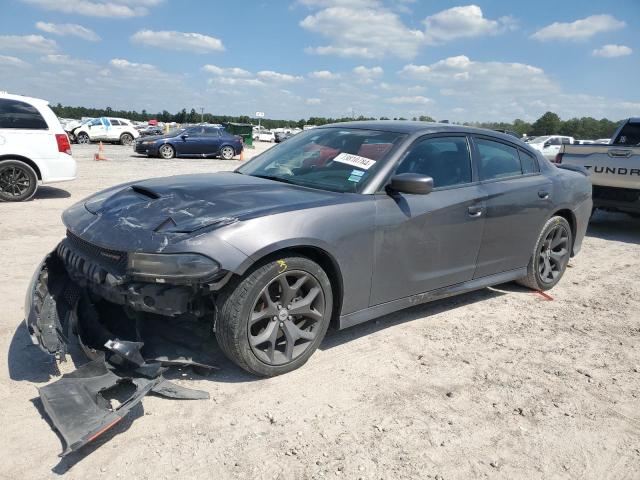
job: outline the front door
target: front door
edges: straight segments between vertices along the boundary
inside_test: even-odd
[[[482,244],[478,257],[477,268],[474,279],[527,266],[535,244],[552,206],[552,182],[545,176],[540,174],[537,160],[534,156],[512,144],[485,137],[474,137],[474,143],[480,180],[487,197],[485,223]]]
[[[449,134],[444,136],[430,136],[417,140],[408,150],[396,169],[395,173],[419,173],[431,176],[434,180],[434,190],[427,195],[404,194],[376,194],[376,207],[375,262],[370,304],[374,305],[464,282],[472,279],[481,242],[484,219],[485,195],[481,187],[474,181],[469,146],[466,136]]]

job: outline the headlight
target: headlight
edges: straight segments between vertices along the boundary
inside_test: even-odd
[[[142,143],[145,145],[150,145],[154,143],[154,141],[143,141]]]
[[[135,277],[151,280],[161,283],[168,280],[189,280],[204,279],[212,276],[219,271],[220,266],[217,262],[203,255],[191,253],[181,254],[162,254],[130,253],[128,259],[128,271]]]

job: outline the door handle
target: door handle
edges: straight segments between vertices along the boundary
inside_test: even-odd
[[[550,196],[549,192],[544,190],[540,190],[539,192],[538,190],[538,195],[540,199],[548,199]]]
[[[480,217],[482,214],[484,209],[480,206],[474,205],[468,207],[468,213],[470,217]]]
[[[609,150],[608,151],[608,155],[611,157],[619,157],[626,158],[630,156],[631,156],[632,152],[631,150],[617,149],[611,149]]]

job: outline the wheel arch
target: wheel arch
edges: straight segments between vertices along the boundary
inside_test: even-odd
[[[334,256],[326,249],[316,245],[304,244],[294,244],[285,246],[272,246],[271,248],[263,249],[256,255],[250,257],[250,261],[240,266],[234,273],[237,275],[243,275],[252,268],[258,268],[259,266],[287,255],[300,255],[309,258],[318,264],[326,273],[331,283],[333,299],[333,308],[331,320],[331,325],[337,328],[342,305],[344,288],[343,287],[343,277],[338,263]]]
[[[11,154],[6,155],[0,155],[0,162],[4,160],[9,160],[20,161],[30,166],[35,172],[38,180],[42,180],[42,176],[41,171],[37,164],[32,160],[26,157],[19,155]]]

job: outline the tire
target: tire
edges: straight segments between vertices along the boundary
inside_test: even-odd
[[[527,276],[517,281],[522,285],[535,290],[545,291],[554,287],[563,276],[570,258],[573,244],[573,235],[569,224],[566,219],[560,216],[554,216],[545,223],[537,240],[527,268]]]
[[[91,142],[89,135],[85,132],[80,132],[76,137],[78,145],[79,144],[90,144]]]
[[[330,322],[333,305],[331,284],[327,275],[321,267],[310,259],[300,256],[289,256],[271,260],[257,266],[231,285],[219,296],[215,330],[219,346],[229,359],[245,370],[255,375],[268,377],[283,374],[298,368],[304,364],[318,347],[325,335]],[[291,288],[284,295],[282,286],[285,282]]]
[[[120,143],[121,145],[130,146],[132,145],[134,140],[133,136],[129,133],[123,133],[120,137]]]
[[[16,202],[30,200],[36,192],[38,185],[38,178],[33,168],[27,164],[23,162],[15,160],[5,160],[0,162],[0,201]]]
[[[226,160],[232,160],[235,155],[235,151],[233,147],[229,146],[223,146],[220,152],[222,158]]]
[[[160,157],[164,159],[171,159],[175,157],[175,150],[173,146],[169,144],[162,144],[164,145],[160,146],[158,152]]]

